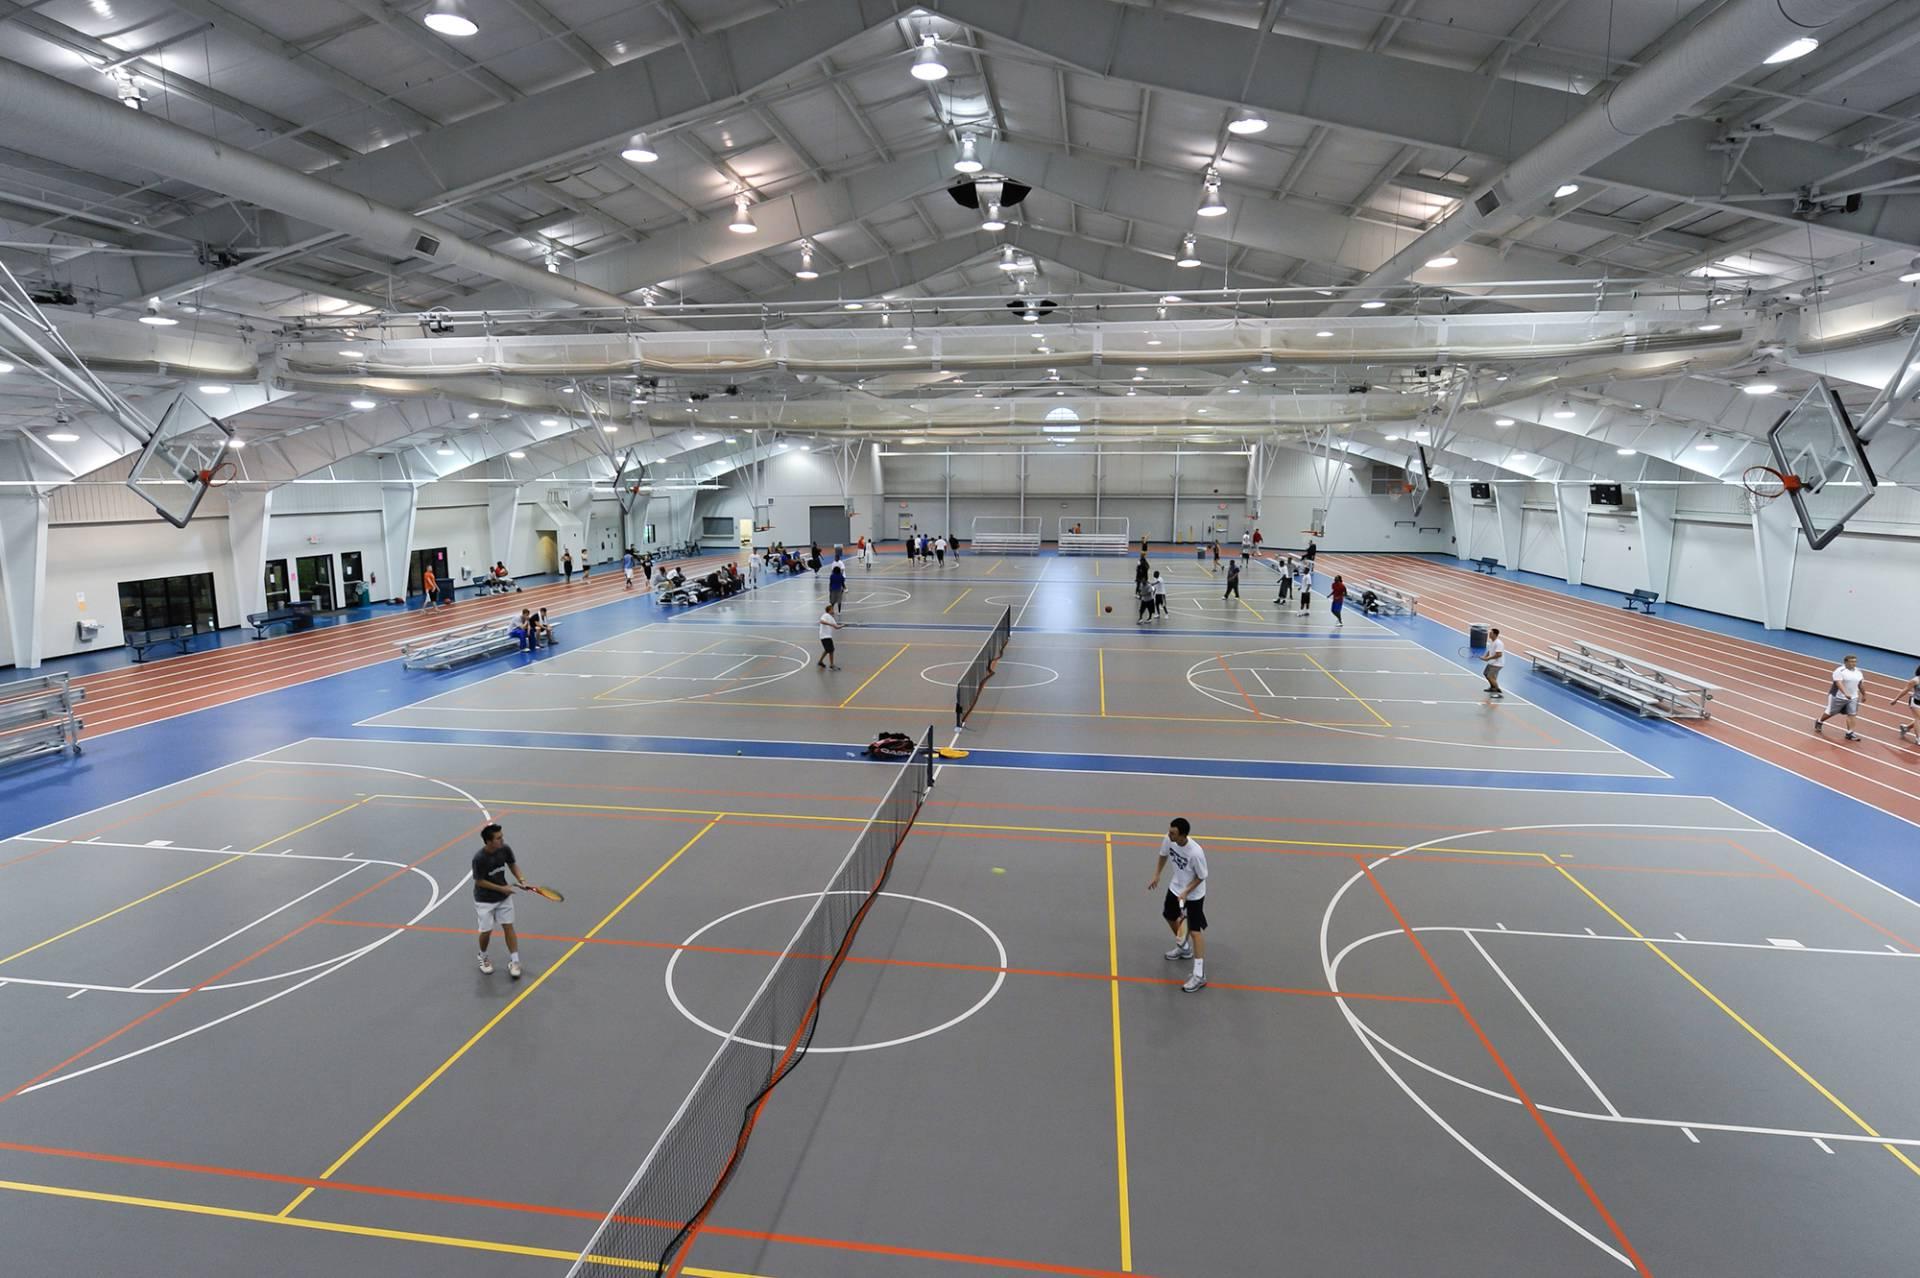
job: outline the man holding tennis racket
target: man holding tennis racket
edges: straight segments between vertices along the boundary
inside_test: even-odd
[[[1183,992],[1196,992],[1207,984],[1204,972],[1205,933],[1208,925],[1205,910],[1205,901],[1208,885],[1208,869],[1204,850],[1198,842],[1190,838],[1190,823],[1185,817],[1171,819],[1148,890],[1157,888],[1162,873],[1170,860],[1175,868],[1163,901],[1163,915],[1177,943],[1163,955],[1168,961],[1193,960],[1191,974],[1182,987]]]
[[[509,976],[516,981],[521,978],[522,970],[514,921],[513,889],[506,883],[509,869],[521,888],[528,886],[498,823],[490,823],[481,830],[483,846],[472,858],[472,875],[478,922],[478,964],[482,974],[492,974],[494,967],[487,952],[493,930],[497,926],[502,930],[509,953]]]

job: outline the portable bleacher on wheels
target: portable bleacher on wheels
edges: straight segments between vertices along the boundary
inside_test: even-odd
[[[1531,658],[1536,671],[1587,689],[1602,697],[1628,706],[1645,717],[1710,719],[1709,703],[1719,688],[1687,674],[1653,664],[1641,658],[1579,639],[1566,644],[1552,646],[1547,654],[1533,653]]]
[[[1123,517],[1062,516],[1059,521],[1058,550],[1061,555],[1112,555],[1125,556],[1131,552],[1130,521]]]
[[[8,763],[52,753],[81,753],[78,734],[83,725],[73,710],[85,697],[85,688],[72,685],[69,676],[65,673],[30,678],[0,685],[0,763]]]
[[[968,547],[976,554],[1037,554],[1041,548],[1043,522],[1041,518],[1001,517],[976,516],[973,520]]]

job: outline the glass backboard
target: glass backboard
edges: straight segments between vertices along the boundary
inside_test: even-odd
[[[1791,476],[1799,482],[1785,487],[1810,548],[1818,550],[1830,543],[1843,529],[1846,522],[1870,502],[1878,482],[1839,395],[1822,379],[1770,429],[1768,438],[1775,468],[1784,476]]]
[[[1407,486],[1412,502],[1412,513],[1417,518],[1421,513],[1430,490],[1430,476],[1428,459],[1424,446],[1417,448],[1417,454],[1409,459],[1406,469]]]
[[[161,517],[176,527],[186,527],[212,482],[220,482],[220,468],[234,460],[228,455],[232,429],[223,421],[208,414],[187,396],[181,395],[167,409],[128,473],[127,486],[154,508]]]

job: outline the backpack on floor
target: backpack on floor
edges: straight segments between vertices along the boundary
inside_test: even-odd
[[[898,760],[911,757],[917,747],[917,743],[912,737],[896,732],[881,732],[866,749],[868,757],[876,759]]]

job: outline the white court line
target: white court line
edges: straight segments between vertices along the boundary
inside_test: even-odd
[[[1474,934],[1467,933],[1466,938],[1532,1019],[1546,1038],[1550,1041],[1606,1110],[1617,1117],[1621,1114],[1559,1037],[1544,1020]]]
[[[1827,1154],[1832,1155],[1835,1151],[1824,1139],[1816,1137],[1812,1141]]]
[[[1690,1141],[1696,1145],[1700,1143],[1699,1139],[1689,1127],[1683,1126],[1680,1129],[1687,1138]]]
[[[1264,695],[1270,698],[1276,697],[1271,688],[1264,679],[1260,670],[1250,669],[1246,672],[1251,674],[1260,685]],[[1318,698],[1322,699],[1335,699],[1333,698]]]
[[[138,990],[287,910],[352,875],[371,862],[357,862],[350,868],[211,943],[134,983],[131,989]]]
[[[1040,585],[1044,579],[1053,560],[1049,559],[1042,567],[1040,573],[1036,575],[1031,588],[1026,598],[1016,611],[1010,624],[1016,627],[1020,625],[1022,619]]]
[[[1823,860],[1876,887],[1908,905],[1920,910],[1920,903],[1888,885],[1789,834],[1717,797],[1709,795],[1704,797],[1738,816],[1758,823],[1762,832],[1771,833],[1819,857]],[[1836,790],[1834,793],[1844,799],[1853,799]],[[1907,820],[1894,814],[1886,813],[1900,820]],[[1881,812],[1886,810],[1865,804]],[[1866,804],[1862,800],[1852,800]]]

